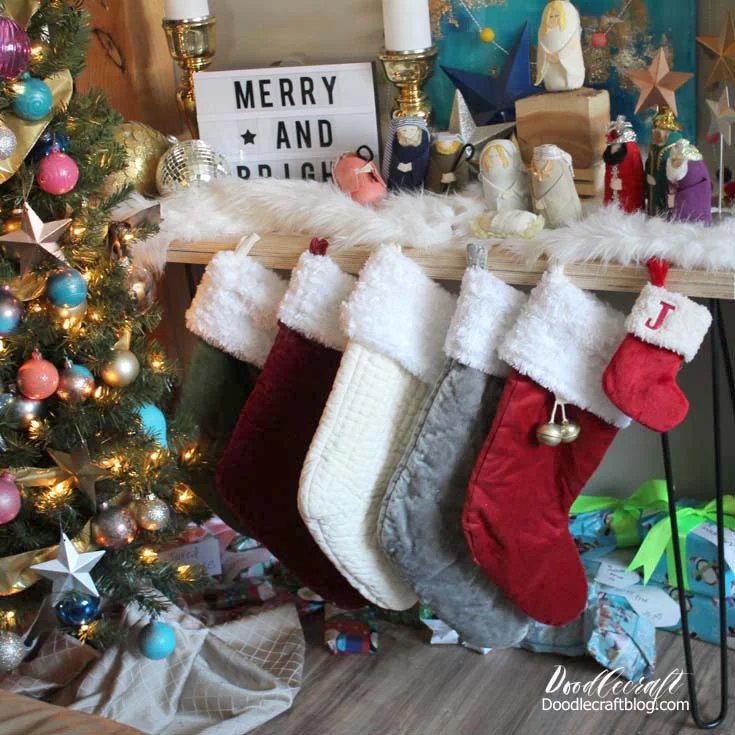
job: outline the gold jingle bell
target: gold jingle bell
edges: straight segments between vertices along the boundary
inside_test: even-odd
[[[569,444],[574,442],[579,438],[581,431],[581,427],[576,422],[564,421],[561,426],[561,439],[563,443]]]
[[[540,443],[552,447],[559,446],[563,440],[563,434],[562,427],[552,422],[539,426],[536,433],[537,438]]]

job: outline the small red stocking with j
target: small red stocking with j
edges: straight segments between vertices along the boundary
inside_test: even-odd
[[[711,325],[712,317],[707,308],[678,293],[667,290],[664,286],[669,265],[655,259],[648,263],[651,281],[643,290],[626,322],[627,335],[602,377],[604,390],[612,403],[640,424],[656,432],[669,432],[685,419],[689,409],[689,402],[677,384],[676,377],[684,361],[689,362],[694,359]]]
[[[568,527],[568,511],[603,459],[619,430],[631,421],[613,406],[602,391],[601,378],[605,367],[624,336],[624,316],[572,284],[562,272],[546,272],[499,350],[499,357],[512,368],[495,419],[472,473],[464,510],[463,529],[476,563],[519,609],[543,624],[559,626],[572,622],[582,614],[587,600],[586,574]]]

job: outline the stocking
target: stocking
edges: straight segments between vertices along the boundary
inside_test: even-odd
[[[404,610],[415,604],[417,597],[379,546],[376,530],[379,508],[392,475],[410,439],[425,398],[440,375],[443,362],[442,346],[455,306],[455,299],[428,278],[414,262],[402,255],[396,247],[382,246],[373,254],[363,270],[356,290],[344,307],[343,324],[350,339],[331,394],[302,471],[299,495],[300,512],[317,542],[346,578],[370,601],[386,609]]]
[[[354,279],[340,271],[336,264],[324,255],[327,242],[314,240],[308,253],[302,254],[279,311],[280,327],[274,344],[253,391],[244,407],[232,438],[218,469],[218,485],[220,492],[252,536],[268,547],[295,576],[320,595],[345,607],[361,606],[362,601],[315,544],[298,513],[296,502],[300,471],[339,366],[345,342],[339,328],[339,306],[353,288]]]
[[[210,262],[186,316],[187,328],[199,338],[195,347],[184,379],[177,407],[177,417],[198,426],[202,440],[224,444],[229,440],[241,410],[253,387],[258,371],[263,365],[276,337],[278,328],[277,315],[279,305],[288,285],[282,278],[253,259],[237,252],[219,252]],[[203,472],[192,478],[192,487],[211,509],[233,528],[242,531],[241,522],[216,490],[211,473]]]
[[[497,357],[497,349],[527,299],[522,293],[503,283],[486,270],[487,249],[471,245],[457,309],[445,345],[446,360],[443,373],[423,411],[410,444],[392,478],[381,509],[378,527],[381,547],[412,586],[421,601],[432,609],[435,615],[458,632],[463,642],[478,649],[516,646],[528,632],[530,619],[509,603],[474,563],[462,531],[461,520],[467,486],[475,463],[498,406],[508,370]]]
[[[614,404],[639,423],[653,431],[666,432],[676,427],[685,419],[689,409],[689,402],[677,384],[676,379],[683,362],[689,362],[694,359],[711,325],[712,317],[706,307],[697,304],[681,294],[672,292],[664,288],[668,266],[654,259],[648,266],[653,280],[643,290],[626,322],[627,336],[605,371],[603,378],[604,390]]]
[[[568,510],[599,465],[618,431],[630,421],[609,402],[601,387],[602,372],[624,334],[623,316],[571,284],[561,272],[546,273],[499,350],[499,357],[512,367],[496,416],[472,474],[463,517],[464,531],[475,561],[512,602],[538,622],[558,626],[573,622],[585,608],[587,593],[586,575],[568,528]],[[569,423],[549,430],[557,400],[566,403]],[[556,440],[557,446],[542,443],[541,438]]]

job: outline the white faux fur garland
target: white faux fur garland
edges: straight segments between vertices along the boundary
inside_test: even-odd
[[[403,192],[390,195],[378,208],[360,206],[330,183],[262,179],[248,182],[227,178],[162,199],[163,222],[160,235],[138,246],[135,257],[151,267],[164,268],[168,244],[175,241],[191,242],[199,240],[237,242],[246,234],[272,232],[301,234],[329,239],[332,252],[355,246],[375,247],[383,243],[420,248],[462,248],[476,239],[469,224],[486,210],[479,185],[474,184],[464,193],[449,196]],[[643,264],[653,256],[670,261],[673,266],[688,269],[735,270],[735,218],[709,228],[693,224],[678,224],[640,214],[629,215],[613,207],[601,209],[595,201],[585,201],[585,218],[567,227],[545,231],[535,239],[514,239],[491,241],[514,254],[525,263],[545,257],[563,264],[591,260],[629,265]]]

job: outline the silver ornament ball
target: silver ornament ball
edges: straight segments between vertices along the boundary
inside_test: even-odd
[[[175,144],[162,156],[158,164],[156,175],[156,182],[160,194],[164,196],[183,190],[202,183],[207,183],[213,180],[230,176],[230,168],[227,159],[202,140],[187,140]]]
[[[101,377],[107,385],[118,388],[127,386],[134,382],[138,376],[140,371],[140,364],[134,353],[128,350],[115,350],[110,360],[106,363],[101,372]]]
[[[171,517],[170,510],[167,504],[162,500],[154,496],[150,496],[136,503],[135,508],[135,518],[139,526],[148,531],[159,531],[164,529],[169,525]]]
[[[156,302],[157,294],[157,288],[155,279],[152,273],[147,269],[137,265],[132,265],[129,270],[127,280],[127,285],[131,296],[135,302],[136,306],[136,315],[141,316],[148,312]]]
[[[99,513],[92,520],[91,525],[92,539],[96,545],[105,549],[117,550],[131,543],[135,538],[138,529],[136,521],[126,509],[112,506],[103,506]]]
[[[60,399],[70,403],[81,403],[88,399],[93,393],[95,389],[95,381],[93,376],[86,371],[80,371],[78,366],[73,366],[69,363],[60,374],[59,383],[57,390],[57,394]]]
[[[0,632],[0,673],[7,674],[15,670],[22,662],[26,655],[26,649],[22,639],[16,634],[10,631]]]
[[[0,125],[0,159],[8,159],[15,153],[17,146],[17,140],[15,134],[10,128],[4,125]]]
[[[45,414],[43,402],[26,398],[21,395],[11,395],[10,399],[3,402],[2,410],[7,418],[12,423],[19,429],[25,429],[29,427],[32,421],[41,419]]]

